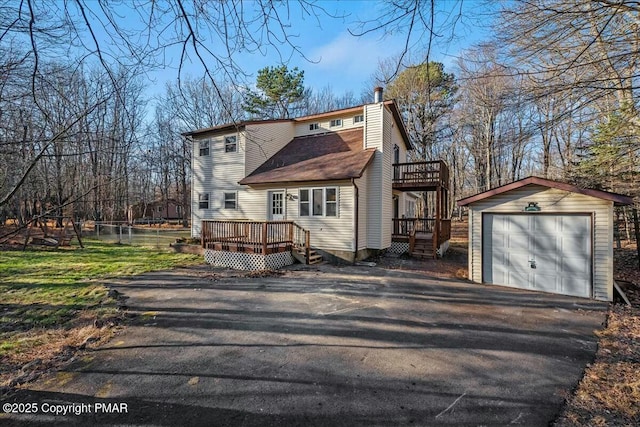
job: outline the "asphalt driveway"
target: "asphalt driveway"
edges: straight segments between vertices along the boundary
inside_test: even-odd
[[[146,274],[113,285],[129,297],[129,309],[140,314],[132,325],[103,348],[91,351],[64,371],[31,385],[15,397],[15,402],[34,402],[39,405],[36,415],[15,415],[0,417],[0,424],[48,425],[77,423],[84,425],[322,426],[481,425],[546,425],[553,420],[580,378],[585,365],[593,360],[597,345],[595,333],[605,320],[606,304],[581,299],[471,284],[464,281],[429,278],[418,272],[361,267],[322,267],[318,270],[292,271],[273,277],[221,277],[208,268]],[[66,408],[71,413],[54,415],[50,412]]]

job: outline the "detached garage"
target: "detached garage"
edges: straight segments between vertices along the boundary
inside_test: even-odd
[[[474,282],[507,286],[609,301],[613,299],[613,205],[627,205],[633,202],[630,197],[598,190],[584,189],[568,184],[536,177],[530,177],[458,201],[458,206],[469,206],[469,278]]]

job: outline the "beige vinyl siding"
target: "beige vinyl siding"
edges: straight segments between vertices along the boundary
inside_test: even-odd
[[[308,135],[319,134],[329,132],[333,132],[356,128],[363,126],[363,122],[355,123],[354,121],[354,117],[362,112],[358,113],[352,113],[344,115],[337,115],[332,117],[322,118],[315,120],[314,119],[296,122],[295,127],[295,135],[296,137]],[[330,122],[335,119],[342,119],[342,126],[332,127],[330,126]],[[310,130],[309,125],[313,123],[318,123],[319,127],[317,130]]]
[[[326,181],[328,182],[311,183],[287,188],[287,194],[292,195],[296,200],[287,201],[286,209],[287,213],[287,220],[291,220],[310,231],[311,247],[328,250],[354,251],[354,193],[352,184],[348,181]],[[299,216],[299,189],[328,188],[338,188],[338,217],[327,217]]]
[[[403,214],[406,217],[412,217],[407,211],[407,207],[406,209],[407,202],[412,201],[410,202],[416,203],[416,198],[413,193],[403,192],[395,192],[394,190],[393,195],[398,197],[399,209],[399,218],[402,218]],[[393,210],[392,213],[393,215]]]
[[[392,130],[393,118],[391,113],[386,107],[383,111],[383,147],[382,178],[381,194],[382,202],[382,248],[387,248],[391,246],[393,225],[392,221],[393,213],[393,194],[392,189],[393,167],[393,149]]]
[[[369,222],[368,213],[368,195],[370,190],[367,185],[368,180],[369,168],[367,168],[364,172],[361,178],[356,179],[355,182],[359,189],[358,214],[359,221],[358,228],[358,250],[369,248],[368,241],[368,220]],[[355,199],[355,193],[354,195],[354,201]]]
[[[245,176],[250,174],[261,165],[291,141],[294,136],[294,122],[275,122],[269,123],[247,125],[244,134],[243,142],[246,152],[246,160],[244,172]]]
[[[470,219],[469,236],[470,242],[469,265],[469,276],[472,281],[482,283],[482,213],[522,213],[529,202],[537,202],[543,213],[588,213],[593,215],[593,274],[594,298],[601,300],[612,300],[613,269],[613,237],[611,232],[613,225],[613,202],[576,193],[534,185],[530,185],[470,204]]]
[[[199,139],[194,141],[194,147],[192,161],[193,172],[192,189],[192,235],[199,236],[201,229],[201,220],[206,219],[224,219],[238,217],[238,212],[234,210],[224,209],[224,192],[237,192],[239,200],[241,187],[237,182],[244,177],[244,147],[243,143],[244,137],[243,132],[231,132],[201,139],[210,139],[210,156],[198,156]],[[226,136],[236,136],[237,146],[237,152],[225,153],[225,140]],[[209,209],[199,209],[199,193],[209,193]]]
[[[383,231],[383,162],[383,116],[382,118],[383,107],[382,103],[365,105],[365,128],[364,137],[365,148],[375,148],[376,150],[374,157],[368,168],[368,172],[366,177],[367,197],[367,202],[366,206],[367,214],[367,223],[368,247],[372,249],[384,249],[383,235],[386,228]],[[390,197],[385,201],[388,205],[392,202]]]
[[[408,162],[408,152],[404,141],[398,129],[398,124],[393,122],[392,118],[392,114],[387,109],[385,112],[385,121],[388,119],[392,120],[391,122],[393,124],[391,128],[391,148],[396,144],[399,148],[399,157],[400,163]]]

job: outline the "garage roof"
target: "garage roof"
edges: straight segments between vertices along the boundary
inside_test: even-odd
[[[600,190],[590,189],[586,189],[570,184],[547,179],[533,176],[532,176],[477,194],[457,201],[457,206],[466,206],[472,203],[500,194],[529,185],[537,185],[590,196],[606,200],[613,201],[616,206],[633,204],[633,199],[627,196],[615,193]]]

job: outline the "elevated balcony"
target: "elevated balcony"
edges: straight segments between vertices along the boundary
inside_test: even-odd
[[[439,160],[437,161],[429,161],[406,163],[399,163],[393,164],[393,179],[392,183],[393,189],[401,191],[436,191],[440,189],[448,190],[449,180],[449,169],[444,161]]]

